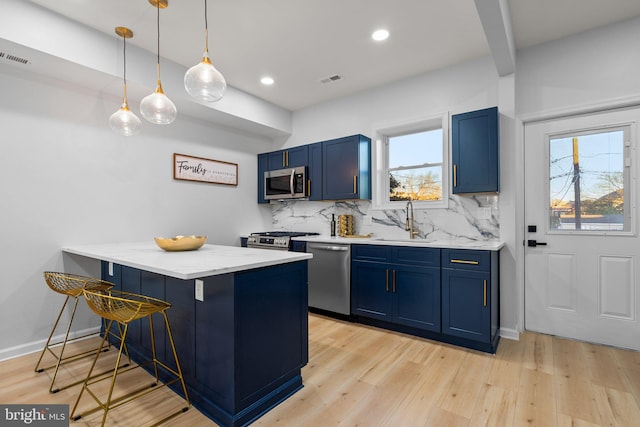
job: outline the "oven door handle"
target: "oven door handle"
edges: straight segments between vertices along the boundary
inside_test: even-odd
[[[340,252],[349,250],[349,247],[347,246],[324,245],[314,245],[308,248],[311,249],[315,249],[331,251],[340,251]]]

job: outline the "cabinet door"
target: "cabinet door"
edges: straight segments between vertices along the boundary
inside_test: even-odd
[[[352,261],[351,306],[351,310],[352,314],[388,321],[392,321],[391,276],[392,272],[389,264],[383,263],[379,263]]]
[[[499,192],[499,153],[498,112],[497,107],[486,109],[452,116],[452,167],[453,193]]]
[[[485,342],[490,342],[491,322],[491,297],[490,274],[482,272],[450,269],[442,269],[442,332],[449,335]]]
[[[323,165],[322,158],[322,143],[310,144],[308,155],[309,160],[308,177],[308,188],[307,193],[309,197],[309,200],[322,200],[322,173],[323,175],[322,166]]]
[[[304,146],[301,146],[269,153],[266,153],[268,157],[268,170],[275,170],[285,168],[291,168],[301,166],[308,166],[308,146]]]
[[[351,136],[323,142],[323,199],[328,200],[361,199],[371,199],[370,148],[370,139],[362,135]]]
[[[397,323],[426,330],[437,332],[441,332],[440,299],[440,268],[401,266],[395,265],[393,270],[392,287],[395,301],[394,306],[394,321]]]

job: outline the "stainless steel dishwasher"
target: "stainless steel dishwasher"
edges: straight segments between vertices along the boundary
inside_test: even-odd
[[[313,259],[308,261],[309,307],[324,310],[349,316],[350,312],[350,246],[346,244],[323,243],[307,242],[307,252],[313,254]]]

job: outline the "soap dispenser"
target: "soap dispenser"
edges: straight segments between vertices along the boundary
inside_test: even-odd
[[[336,227],[335,214],[332,214],[332,218],[330,224],[330,234],[331,236],[335,236],[336,234]]]

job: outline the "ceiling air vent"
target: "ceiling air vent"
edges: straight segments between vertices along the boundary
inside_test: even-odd
[[[29,60],[10,54],[0,51],[0,59],[4,59],[9,60],[23,64],[28,64]]]
[[[341,80],[342,78],[342,76],[338,75],[334,75],[329,77],[321,79],[320,82],[324,84],[330,83]]]

